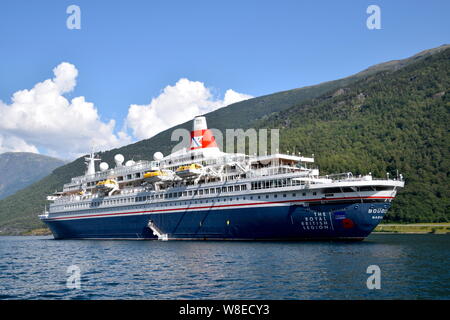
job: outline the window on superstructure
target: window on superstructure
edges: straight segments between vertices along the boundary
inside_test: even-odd
[[[202,189],[200,190],[199,191],[199,195],[203,195],[203,189]]]
[[[377,191],[388,191],[393,190],[393,187],[389,186],[376,186],[375,189]],[[348,189],[350,189],[349,187]]]
[[[233,191],[233,187],[231,186],[228,187],[228,192],[232,192]]]
[[[247,185],[241,185],[241,191],[243,191],[247,190]]]
[[[240,187],[241,186],[238,185],[234,186],[234,191],[240,191]]]
[[[356,188],[359,189],[357,190],[363,192],[366,191],[374,191],[373,187],[369,186],[364,186]]]
[[[222,192],[227,192],[227,187],[222,187]]]

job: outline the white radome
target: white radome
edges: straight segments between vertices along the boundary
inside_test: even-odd
[[[122,164],[124,160],[124,156],[121,154],[116,154],[114,157],[114,159],[117,167],[118,166],[122,166]]]
[[[100,165],[100,169],[101,171],[105,171],[109,169],[109,167],[108,163],[104,162],[101,162]]]
[[[159,161],[159,160],[163,159],[164,156],[163,155],[161,152],[155,152],[153,156],[153,158],[155,161]]]

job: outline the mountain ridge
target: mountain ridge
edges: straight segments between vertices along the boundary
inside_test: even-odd
[[[37,181],[51,173],[56,168],[66,163],[64,161],[53,157],[27,152],[6,152],[0,154],[0,200],[16,192]]]

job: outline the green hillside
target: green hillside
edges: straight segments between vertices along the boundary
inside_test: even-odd
[[[448,189],[448,137],[448,77],[449,45],[422,52],[408,59],[393,61],[371,67],[353,76],[313,86],[281,92],[244,101],[218,110],[207,115],[209,127],[218,129],[260,127],[281,128],[281,146],[283,150],[296,150],[305,153],[314,153],[323,173],[348,171],[359,172],[371,172],[384,176],[384,172],[398,168],[408,180],[408,188],[402,193],[389,217],[397,221],[447,221]],[[5,199],[0,200],[0,234],[16,234],[42,226],[36,215],[45,205],[45,196],[62,187],[72,177],[84,173],[84,159],[80,158],[55,170],[51,175]],[[126,159],[150,159],[154,152],[160,151],[167,155],[177,142],[170,142],[170,134],[176,127],[191,128],[191,120],[183,124],[165,131],[149,139],[100,154],[103,160],[112,163],[114,154],[122,153]],[[425,173],[425,180],[413,179]]]

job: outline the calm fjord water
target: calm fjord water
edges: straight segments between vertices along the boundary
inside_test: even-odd
[[[77,240],[57,241],[50,237],[0,237],[0,299],[450,299],[450,235],[416,235],[374,234],[362,242],[353,243],[339,242],[226,242],[182,241],[167,242],[153,241],[103,241]],[[369,276],[366,272],[368,265],[378,265],[381,270],[381,290],[369,290],[365,283]],[[74,264],[80,268],[80,289],[70,289],[66,287],[68,277],[67,268]]]

